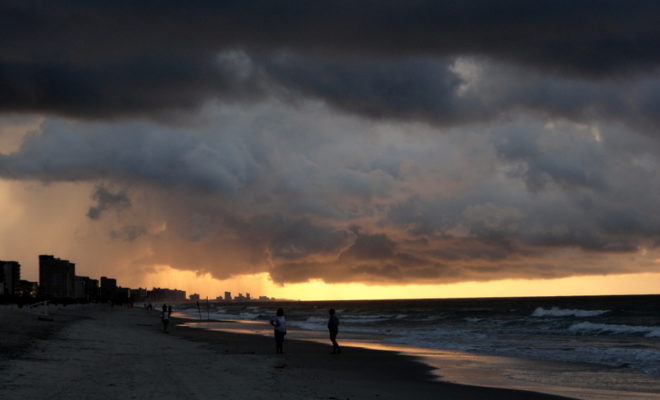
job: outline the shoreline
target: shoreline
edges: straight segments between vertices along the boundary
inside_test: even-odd
[[[443,384],[455,384],[471,387],[480,387],[539,393],[567,398],[575,398],[599,400],[622,399],[639,400],[660,399],[660,394],[653,391],[637,391],[624,388],[627,382],[640,380],[640,373],[596,364],[532,359],[521,357],[472,353],[450,350],[441,350],[382,343],[374,337],[375,341],[353,340],[340,338],[340,345],[353,351],[369,351],[384,352],[409,361],[413,361],[424,366],[419,372],[424,379]],[[245,335],[272,341],[272,333],[257,329],[239,329],[228,327],[215,327],[203,326],[208,322],[178,316],[179,328],[201,331],[212,332],[218,335],[224,335],[230,340]],[[301,347],[297,342],[316,344],[327,351],[331,349],[329,340],[306,336],[305,331],[295,330],[290,331],[289,341]],[[593,383],[598,382],[618,382],[619,389],[606,388]],[[239,325],[239,321],[226,321]],[[317,350],[319,354],[324,355],[323,350]],[[208,334],[206,340],[212,340]]]
[[[20,398],[62,400],[125,398],[171,400],[178,399],[270,399],[274,396],[289,399],[399,399],[413,396],[420,399],[457,399],[558,400],[562,397],[531,392],[434,382],[429,367],[415,359],[390,352],[346,347],[341,355],[329,355],[330,345],[286,339],[283,355],[275,355],[273,338],[253,335],[231,334],[177,326],[182,320],[174,318],[168,335],[162,332],[158,314],[140,309],[110,308],[102,304],[57,310],[51,321],[38,321],[36,315],[14,313],[12,331],[0,330],[0,340],[18,335],[26,342],[19,353],[0,355],[0,399],[15,399]],[[35,327],[48,331],[47,335],[36,338],[29,333]]]
[[[452,399],[544,399],[572,399],[568,397],[531,391],[460,384],[442,381],[432,372],[433,368],[416,357],[385,350],[376,350],[350,346],[342,346],[342,355],[329,355],[332,346],[312,341],[291,339],[285,339],[284,355],[279,356],[274,353],[274,338],[255,334],[244,334],[208,330],[180,325],[193,321],[181,318],[172,318],[175,327],[171,334],[191,341],[203,343],[219,354],[248,354],[279,358],[282,363],[275,368],[286,369],[290,374],[286,379],[290,380],[303,379],[305,375],[313,375],[318,385],[332,387],[334,382],[342,382],[343,390],[349,392],[327,398],[404,398],[414,391],[416,399],[434,399],[442,396]]]

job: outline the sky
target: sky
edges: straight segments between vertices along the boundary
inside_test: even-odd
[[[295,299],[331,299],[657,293],[660,289],[660,127],[660,4],[656,1],[534,1],[511,0],[419,1],[141,1],[59,1],[4,0],[0,2],[0,238],[0,259],[20,261],[24,278],[38,280],[38,254],[50,254],[76,262],[77,275],[116,277],[122,287],[174,287],[214,298],[226,290]]]

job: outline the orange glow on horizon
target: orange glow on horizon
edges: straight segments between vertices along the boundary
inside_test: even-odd
[[[199,293],[201,298],[213,300],[228,290],[235,296],[239,293],[249,292],[253,298],[264,296],[295,300],[356,300],[379,299],[444,298],[505,297],[592,295],[657,294],[660,286],[660,273],[650,273],[618,275],[573,277],[547,280],[515,280],[511,279],[486,282],[470,282],[447,284],[423,285],[419,284],[401,285],[368,285],[360,283],[330,284],[320,281],[291,284],[281,286],[271,281],[266,273],[248,275],[222,280],[216,279],[208,274],[199,275],[191,271],[182,271],[163,265],[155,268],[154,272],[146,274],[140,280],[128,285],[132,287],[167,287],[186,291],[188,296],[193,293]],[[119,280],[127,283],[131,281],[128,276]]]

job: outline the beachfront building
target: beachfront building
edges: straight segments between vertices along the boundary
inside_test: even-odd
[[[20,264],[16,261],[0,261],[0,296],[14,296],[19,288],[20,274]]]
[[[75,294],[75,264],[67,260],[57,258],[52,255],[39,255],[39,290],[41,295],[46,297],[61,298],[74,298]]]
[[[131,289],[122,287],[118,287],[117,290],[117,295],[115,299],[115,300],[120,302],[123,303],[128,302],[131,296]]]
[[[131,289],[131,300],[134,302],[143,302],[147,301],[148,295],[148,290],[145,288],[138,288],[136,289]]]
[[[224,300],[227,301],[231,301],[232,299],[232,297],[231,292],[227,291],[225,291],[224,294]]]
[[[75,276],[74,281],[74,297],[77,299],[83,299],[88,301],[96,299],[99,297],[99,284],[98,280],[92,279],[88,277],[82,276]]]
[[[115,279],[102,276],[100,279],[100,295],[102,299],[107,300],[114,300],[117,296],[117,280]]]
[[[199,301],[200,299],[200,295],[196,293],[192,294],[191,294],[189,298],[191,302],[192,301]]]
[[[37,297],[38,293],[38,282],[34,282],[25,280],[20,280],[17,291],[15,292],[17,296],[24,297]]]
[[[149,298],[154,301],[178,302],[182,302],[186,301],[186,293],[187,292],[175,289],[159,288],[153,288],[149,293]]]

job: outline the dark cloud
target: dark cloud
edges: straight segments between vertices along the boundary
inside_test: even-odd
[[[258,217],[260,224],[263,224],[263,220],[272,220],[269,224],[273,226],[275,232],[269,234],[270,247],[273,258],[282,259],[297,259],[312,255],[335,254],[346,245],[348,234],[341,230],[334,229],[328,226],[315,225],[307,218],[288,221],[284,220],[280,217],[276,218]]]
[[[342,254],[342,260],[388,260],[394,257],[396,244],[385,234],[375,234],[371,235],[359,234],[353,245]]]
[[[133,225],[122,226],[120,229],[110,231],[110,237],[114,240],[120,240],[130,242],[134,241],[146,234],[146,230],[145,226]]]
[[[36,179],[44,181],[79,181],[103,178],[125,181],[147,181],[161,186],[189,187],[210,192],[222,192],[230,194],[238,188],[249,183],[254,177],[255,160],[249,154],[243,154],[239,143],[216,141],[219,148],[212,149],[199,137],[189,132],[164,128],[158,131],[153,131],[154,125],[131,123],[119,129],[105,124],[83,126],[63,121],[54,121],[45,125],[42,134],[33,134],[26,137],[19,152],[8,155],[0,155],[0,174],[8,178],[19,179]]]
[[[497,136],[495,147],[501,157],[512,163],[516,163],[520,168],[511,171],[512,174],[520,174],[532,192],[544,189],[550,183],[567,186],[593,189],[597,191],[607,190],[605,172],[608,155],[596,146],[571,134],[558,133],[562,138],[553,138],[552,142],[544,142],[540,140],[542,132],[538,130],[528,129],[522,131],[507,131]]]
[[[435,125],[448,126],[495,120],[522,112],[533,113],[543,117],[560,118],[583,122],[601,120],[622,122],[637,130],[657,134],[657,126],[660,121],[660,109],[654,105],[660,96],[660,80],[657,73],[630,75],[614,79],[591,80],[545,73],[536,70],[475,57],[449,58],[427,57],[410,57],[403,59],[380,59],[357,56],[346,59],[325,57],[307,57],[292,53],[279,53],[269,57],[253,54],[247,55],[262,72],[260,76],[276,85],[271,93],[292,101],[301,97],[319,99],[340,110],[372,118],[430,122]]]
[[[613,77],[624,79],[656,72],[660,59],[660,42],[657,25],[660,9],[656,1],[617,2],[495,1],[476,0],[459,2],[415,1],[269,2],[211,1],[173,2],[64,1],[55,7],[42,1],[3,1],[0,17],[0,88],[0,111],[41,111],[87,117],[161,115],[170,110],[192,110],[213,97],[231,102],[282,94],[289,90],[325,100],[345,110],[374,116],[456,122],[472,115],[474,102],[457,99],[454,93],[461,80],[441,63],[428,61],[470,57],[518,65],[556,77],[568,75],[577,79],[576,93],[583,83]],[[657,89],[639,95],[637,107],[643,114],[657,115]],[[587,94],[588,101],[574,96],[582,106],[577,109],[616,109],[616,104],[600,106],[594,94]],[[473,113],[483,116],[497,115],[502,107],[482,103]],[[505,103],[535,105],[531,100],[537,86]],[[563,106],[553,106],[567,114],[576,109],[564,97]],[[559,86],[556,97],[568,86]]]
[[[266,76],[294,93],[309,97],[319,98],[340,109],[374,118],[391,118],[411,120],[421,119],[445,124],[484,118],[489,112],[475,102],[458,98],[456,93],[463,80],[451,70],[451,63],[433,59],[416,58],[404,61],[369,59],[362,57],[354,57],[348,60],[306,58],[289,54],[280,54],[274,58],[260,57],[254,60],[265,72]]]
[[[554,278],[577,275],[648,271],[658,266],[651,261],[637,262],[645,251],[655,260],[660,236],[657,202],[660,144],[654,136],[637,133],[630,126],[597,120],[581,123],[531,114],[485,124],[475,123],[445,129],[443,136],[429,125],[363,119],[335,113],[323,104],[303,102],[295,106],[275,102],[254,107],[226,106],[209,107],[196,120],[180,126],[146,121],[93,122],[49,119],[26,137],[15,151],[0,154],[0,177],[17,180],[98,184],[94,228],[114,239],[109,245],[126,252],[125,259],[137,265],[165,265],[224,278],[267,271],[275,282],[284,284],[319,279],[329,282],[363,282],[371,284],[442,283],[510,278]],[[104,212],[122,209],[115,218],[103,218]],[[123,208],[121,198],[130,194],[131,206]]]
[[[131,206],[131,200],[125,192],[121,191],[114,193],[102,186],[98,186],[92,196],[92,199],[96,201],[96,205],[89,208],[87,215],[90,219],[97,220],[101,218],[102,214],[109,210],[121,211]]]

